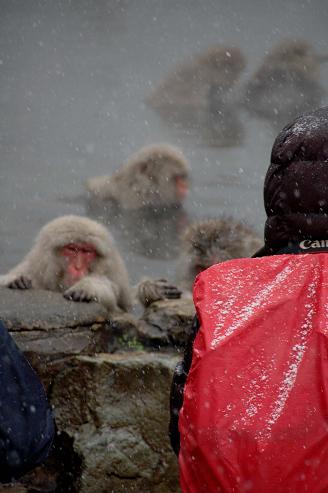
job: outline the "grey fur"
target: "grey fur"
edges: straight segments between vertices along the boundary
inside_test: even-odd
[[[128,310],[132,304],[131,293],[127,272],[123,261],[116,248],[112,237],[105,227],[98,223],[85,217],[69,215],[57,218],[45,225],[40,231],[36,238],[34,246],[22,261],[5,275],[0,276],[0,286],[22,287],[30,280],[32,288],[62,292],[66,298],[83,301],[96,300],[112,311]],[[61,284],[61,264],[57,254],[58,249],[69,243],[77,242],[88,242],[93,244],[97,250],[98,256],[93,265],[92,272],[71,287],[67,289]],[[23,284],[18,280],[24,278]]]
[[[172,146],[165,144],[155,144],[153,145],[144,147],[137,152],[131,155],[127,162],[110,176],[101,176],[88,179],[86,186],[90,199],[96,199],[104,201],[108,200],[112,201],[124,209],[131,210],[139,209],[145,207],[168,207],[176,205],[180,202],[176,195],[176,189],[174,181],[174,177],[181,176],[188,180],[189,172],[189,165],[185,158],[180,150]]]
[[[221,96],[229,92],[241,73],[245,66],[245,60],[241,51],[237,48],[229,46],[218,46],[210,48],[204,52],[193,57],[188,61],[177,66],[151,94],[146,100],[148,104],[165,116],[165,111],[176,110],[183,113],[185,108],[194,111],[207,110],[208,102],[208,94],[213,85],[217,88]]]
[[[137,289],[137,297],[141,304],[145,307],[156,301],[166,299],[176,299],[180,298],[182,293],[179,288],[173,285],[169,284],[166,279],[158,279],[154,280],[145,278],[138,284]]]
[[[319,74],[321,63],[328,60],[327,56],[317,55],[310,44],[303,40],[291,40],[287,39],[276,45],[268,54],[254,74],[246,84],[242,101],[249,111],[261,117],[267,118],[280,127],[299,114],[320,106],[324,91],[319,82]]]
[[[212,219],[197,222],[187,227],[182,238],[182,249],[178,265],[177,279],[179,287],[187,291],[191,291],[194,280],[198,273],[214,264],[235,258],[247,257],[251,255],[263,245],[263,243],[253,229],[239,221],[228,217]]]

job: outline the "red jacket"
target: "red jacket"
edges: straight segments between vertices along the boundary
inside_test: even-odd
[[[184,391],[183,404],[179,419],[181,446],[179,457],[181,487],[184,493],[246,493],[311,493],[328,492],[328,253],[319,253],[315,255],[281,255],[270,257],[232,260],[209,268],[198,276],[194,289],[194,300],[200,324],[200,329],[194,342],[192,363]]]

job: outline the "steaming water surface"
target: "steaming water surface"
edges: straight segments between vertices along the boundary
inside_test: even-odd
[[[192,136],[179,132],[163,121],[143,102],[152,87],[165,77],[174,65],[193,53],[198,53],[210,46],[223,43],[240,47],[247,58],[248,65],[244,77],[251,73],[266,51],[281,38],[292,37],[307,39],[320,52],[328,52],[327,26],[328,7],[325,1],[254,0],[247,2],[243,0],[182,0],[98,1],[74,0],[70,1],[0,0],[0,35],[0,142],[1,150],[0,173],[1,184],[0,205],[0,272],[5,272],[19,261],[30,247],[37,231],[50,219],[66,213],[86,214],[85,203],[67,198],[82,196],[84,182],[87,177],[111,172],[139,147],[156,142],[167,142],[180,146],[191,164],[193,187],[185,207],[189,214],[196,217],[214,216],[224,212],[246,220],[261,232],[265,216],[262,204],[263,181],[275,132],[266,124],[242,114],[241,118],[246,130],[245,141],[241,146],[233,148],[207,147]],[[175,260],[150,259],[131,252],[128,243],[119,243],[122,254],[126,261],[133,282],[145,274],[174,278]],[[328,71],[326,67],[322,72],[322,84],[328,86]]]

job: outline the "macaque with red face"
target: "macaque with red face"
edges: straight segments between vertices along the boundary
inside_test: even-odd
[[[61,217],[49,222],[41,229],[31,250],[22,261],[7,274],[0,276],[0,286],[16,289],[43,289],[63,293],[64,298],[78,302],[85,302],[96,301],[102,304],[111,312],[128,311],[132,305],[138,290],[138,298],[145,306],[149,304],[148,299],[179,298],[179,290],[164,280],[143,280],[136,288],[132,289],[129,283],[128,274],[124,263],[115,245],[113,238],[105,227],[97,222],[85,217],[71,215]]]
[[[44,289],[53,291],[62,292],[64,297],[76,301],[97,301],[105,306],[111,311],[125,311],[129,309],[132,303],[131,290],[125,265],[115,246],[113,239],[105,227],[100,224],[85,217],[71,215],[58,218],[50,222],[42,228],[36,239],[34,246],[22,261],[6,275],[0,277],[0,285],[15,289]]]
[[[75,284],[90,273],[92,269],[92,266],[97,257],[97,251],[92,243],[87,243],[81,242],[79,243],[70,243],[59,249],[58,254],[64,261],[64,273],[62,281],[63,286],[68,288]]]
[[[185,177],[181,176],[176,176],[175,178],[175,182],[177,197],[180,201],[183,201],[186,197],[188,194],[189,190],[189,186]]]
[[[189,165],[180,150],[167,144],[156,144],[144,147],[132,155],[125,164],[110,176],[102,176],[90,178],[86,184],[89,200],[111,201],[117,205],[123,210],[159,209],[174,206],[180,206],[184,200],[189,190]]]

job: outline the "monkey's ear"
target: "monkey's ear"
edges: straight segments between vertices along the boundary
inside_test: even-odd
[[[145,174],[149,174],[149,173],[151,169],[151,163],[149,161],[145,161],[141,163],[140,162],[139,169],[140,173]]]
[[[139,169],[140,173],[150,176],[154,174],[158,168],[159,167],[158,164],[154,158],[148,157],[139,163]]]

